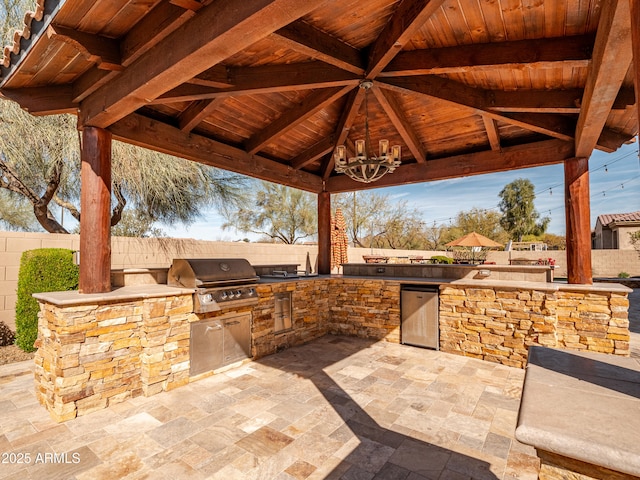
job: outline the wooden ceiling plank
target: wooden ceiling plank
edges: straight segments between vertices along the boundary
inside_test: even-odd
[[[493,150],[439,159],[430,159],[424,164],[416,164],[402,165],[391,174],[386,175],[381,179],[371,184],[364,184],[353,181],[345,175],[334,176],[326,181],[326,190],[333,194],[357,190],[450,179],[476,175],[549,165],[561,163],[565,160],[574,157],[574,143],[555,139],[504,148],[499,152]]]
[[[6,89],[2,90],[2,97],[18,102],[22,108],[33,115],[47,115],[65,113],[69,113],[76,114],[79,105],[72,100],[72,87],[68,85],[58,86],[36,87],[17,89]]]
[[[333,151],[335,147],[335,135],[331,135],[326,137],[308,149],[298,155],[290,161],[292,168],[296,170],[301,169],[314,162]]]
[[[195,12],[196,12],[201,9],[204,5],[197,0],[170,0],[171,3],[175,5],[179,6],[185,9],[191,10]]]
[[[250,2],[214,2],[200,10],[197,14],[161,40],[152,48],[139,58],[109,84],[100,88],[81,103],[80,124],[105,127],[126,116],[157,97],[190,79],[286,25],[292,22],[326,2],[326,0],[258,0]]]
[[[352,90],[353,86],[346,86],[320,90],[307,97],[298,105],[284,112],[266,127],[246,141],[245,146],[248,153],[257,153],[262,147],[275,138],[284,134],[306,120],[325,108]]]
[[[118,41],[113,39],[98,35],[90,34],[76,30],[57,25],[50,25],[47,30],[48,37],[68,44],[72,46],[82,54],[87,60],[96,64],[97,68],[102,70],[119,71],[123,70]]]
[[[499,132],[497,126],[497,122],[493,119],[485,115],[482,115],[482,119],[485,126],[486,133],[492,150],[495,151],[501,151],[500,137]]]
[[[581,111],[579,116],[575,135],[576,149],[576,157],[589,158],[597,144],[610,112],[633,58],[631,43],[631,21],[629,0],[611,0],[603,3],[593,54],[592,66],[587,77]]]
[[[366,78],[373,79],[381,72],[402,49],[435,11],[439,9],[444,0],[402,0],[396,10],[371,48],[366,71]]]
[[[230,171],[316,193],[322,191],[322,181],[319,177],[307,172],[293,170],[288,166],[266,158],[249,154],[241,149],[192,133],[187,133],[161,122],[136,114],[131,114],[108,127],[115,139],[136,145]]]
[[[357,85],[360,80],[358,76],[329,65],[318,61],[299,64],[275,65],[260,67],[229,68],[229,82],[233,84],[233,87],[222,89],[207,87],[190,83],[181,85],[163,94],[148,104],[188,101],[211,98],[237,96],[247,94],[260,94],[287,91],[305,90],[317,88],[343,87]]]
[[[560,62],[565,67],[586,67],[590,64],[594,38],[593,34],[580,36],[544,39],[513,41],[405,51],[399,53],[380,74],[379,77],[463,73],[493,70],[497,68],[557,68]]]
[[[298,20],[275,32],[280,38],[288,44],[289,48],[298,52],[358,75],[364,75],[364,63],[362,54],[358,49],[354,48],[349,45],[301,20]]]
[[[361,88],[357,88],[352,91],[348,98],[334,132],[334,140],[333,151],[337,145],[345,144],[350,129],[360,109],[365,97],[365,90]],[[331,154],[323,165],[322,172],[322,176],[323,180],[327,180],[333,171],[335,161]]]
[[[386,92],[374,84],[372,90],[378,101],[386,113],[389,119],[403,139],[408,148],[418,163],[425,163],[427,155],[415,131],[408,121],[401,107],[396,99],[392,96],[390,92]]]
[[[202,100],[193,102],[186,110],[179,115],[178,119],[178,123],[180,130],[187,133],[194,129],[199,123],[223,103],[225,99],[213,99],[211,100]]]

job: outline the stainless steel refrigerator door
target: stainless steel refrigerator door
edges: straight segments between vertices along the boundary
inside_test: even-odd
[[[401,292],[401,310],[402,314],[401,335],[402,343],[418,346],[439,349],[439,328],[438,321],[439,301],[437,292],[403,289]]]

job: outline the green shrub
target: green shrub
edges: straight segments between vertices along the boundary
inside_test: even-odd
[[[451,264],[453,263],[453,259],[447,256],[437,255],[439,256],[432,256],[431,259],[433,263],[442,264]]]
[[[34,343],[37,337],[39,304],[32,296],[33,293],[73,290],[78,288],[79,268],[73,263],[73,251],[65,249],[43,248],[24,252],[21,259],[18,282],[16,308],[16,345],[27,353],[35,350]]]
[[[618,278],[629,278],[630,276],[631,275],[626,272],[621,272],[618,274]]]

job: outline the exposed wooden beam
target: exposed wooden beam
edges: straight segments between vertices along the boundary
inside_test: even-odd
[[[591,53],[594,41],[594,35],[542,39],[514,41],[467,45],[452,47],[412,50],[400,52],[379,75],[380,77],[437,74],[450,74],[492,70],[498,68],[522,69],[527,68],[539,69],[546,68],[557,68],[561,62],[563,67],[587,67],[591,60]]]
[[[501,151],[500,139],[499,130],[498,132],[497,124],[495,120],[485,115],[482,115],[483,122],[485,126],[486,133],[492,150],[495,151]]]
[[[326,137],[308,149],[301,153],[291,160],[291,167],[296,170],[301,169],[319,159],[334,150],[336,144],[334,135]]]
[[[184,132],[189,132],[195,128],[200,122],[210,114],[224,102],[224,99],[214,99],[210,100],[201,100],[193,102],[189,107],[179,115],[178,122],[180,130]]]
[[[573,143],[559,140],[548,140],[539,142],[503,148],[501,152],[487,151],[438,159],[428,159],[425,164],[416,164],[402,165],[392,173],[371,184],[365,184],[356,182],[345,175],[337,175],[330,178],[326,181],[326,190],[332,193],[337,193],[371,188],[375,188],[448,179],[555,164],[561,163],[565,160],[573,157],[574,147]]]
[[[200,10],[204,5],[197,0],[171,0],[169,1],[173,4],[192,11],[196,12]]]
[[[373,79],[380,73],[403,48],[420,28],[424,26],[429,17],[440,7],[444,0],[402,0],[394,13],[388,21],[385,27],[370,50],[366,72],[366,78]]]
[[[3,97],[19,103],[22,108],[33,115],[47,115],[65,113],[76,113],[78,108],[78,104],[73,102],[72,97],[72,87],[69,85],[62,86],[40,87],[35,87],[15,89],[2,89],[1,93]]]
[[[589,158],[597,144],[602,131],[615,99],[627,73],[633,57],[631,45],[631,28],[629,0],[610,0],[603,3],[594,48],[592,65],[587,78],[581,111],[579,116],[575,135],[576,149],[576,156]]]
[[[245,147],[248,153],[256,153],[269,142],[287,132],[325,108],[352,90],[353,86],[346,86],[320,90],[312,93],[307,97],[298,105],[284,112],[266,127],[245,142]]]
[[[276,31],[275,34],[293,50],[358,75],[364,74],[364,65],[363,56],[360,51],[342,42],[336,38],[322,31],[303,21],[299,20],[290,24],[283,28]]]
[[[228,145],[194,133],[186,133],[176,128],[155,120],[136,114],[132,114],[110,126],[109,130],[113,133],[114,138],[125,142],[234,172],[316,193],[322,191],[322,179],[315,175],[302,171],[296,171],[284,164],[256,155],[251,155],[239,148]]]
[[[147,52],[160,41],[195,15],[193,11],[171,4],[170,0],[163,0],[137,23],[120,43],[122,65],[126,67],[130,65],[141,56]],[[89,70],[74,82],[74,102],[80,102],[110,81],[115,77],[116,72],[106,72],[95,67]]]
[[[50,25],[47,30],[47,37],[60,41],[70,45],[80,52],[88,61],[95,63],[98,69],[114,71],[120,71],[124,68],[122,64],[118,41],[107,37],[91,34],[57,25]]]
[[[325,3],[326,0],[258,0],[250,2],[214,2],[203,8],[196,15],[160,41],[108,84],[101,87],[82,102],[80,116],[80,124],[106,127],[133,112],[145,104],[265,37]]]
[[[495,98],[502,97],[505,92],[499,93],[468,87],[459,83],[435,76],[415,76],[409,77],[386,78],[377,82],[378,86],[401,92],[413,92],[448,102],[459,107],[469,109],[475,113],[487,116],[492,119],[519,126],[523,128],[563,140],[574,140],[576,122],[570,116],[540,113],[504,113],[493,110]],[[614,138],[610,136],[601,136],[598,140],[598,148],[608,151],[618,148],[620,144],[614,146],[606,140]],[[601,143],[602,139],[607,143]]]
[[[234,86],[229,80],[229,73],[227,67],[220,64],[209,69],[188,81],[188,83],[216,88],[229,88]]]
[[[485,90],[491,110],[506,112],[555,113],[579,114],[581,110],[581,105],[585,90],[579,89],[564,89],[560,90],[521,90],[513,91]],[[611,108],[615,110],[624,110],[635,103],[634,93],[633,89],[621,88],[614,100]]]
[[[233,87],[221,89],[186,83],[164,93],[155,100],[147,102],[151,104],[168,103],[235,96],[246,94],[260,94],[287,91],[306,90],[318,88],[340,87],[357,85],[359,81],[359,76],[317,61],[298,64],[275,65],[259,67],[229,68],[229,80]]]
[[[358,88],[352,91],[347,100],[335,130],[335,141],[333,149],[337,146],[345,143],[350,129],[354,120],[357,115],[365,97],[365,90]],[[334,159],[332,155],[327,158],[326,164],[323,164],[322,171],[322,176],[324,180],[328,179],[332,172],[334,167]]]
[[[426,160],[426,153],[415,131],[408,121],[403,111],[397,100],[392,96],[391,92],[386,92],[374,84],[372,89],[375,96],[387,115],[389,119],[403,139],[406,145],[418,163],[424,163]]]

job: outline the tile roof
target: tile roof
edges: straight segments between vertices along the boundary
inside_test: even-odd
[[[3,57],[0,61],[0,65],[4,66],[5,68],[9,67],[11,60],[11,54],[17,55],[20,51],[21,45],[21,39],[29,39],[31,35],[31,26],[33,21],[40,21],[43,19],[45,8],[44,9],[45,0],[38,0],[35,11],[29,11],[25,13],[24,21],[22,30],[15,30],[13,36],[13,43],[4,47],[3,52]]]
[[[640,222],[640,211],[633,212],[625,213],[607,214],[603,214],[598,216],[598,220],[603,226],[607,226],[611,223],[634,222]]]

